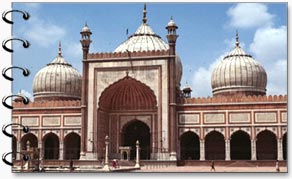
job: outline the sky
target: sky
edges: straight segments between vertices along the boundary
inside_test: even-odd
[[[268,75],[267,95],[287,94],[287,3],[173,3],[158,3],[148,2],[147,7],[147,22],[156,34],[160,35],[166,42],[166,25],[172,16],[178,27],[177,33],[179,34],[176,50],[182,61],[183,67],[183,75],[181,83],[182,89],[188,81],[193,91],[192,97],[203,97],[212,96],[211,79],[212,71],[224,56],[235,47],[235,35],[237,29],[241,47],[264,67]],[[61,41],[63,57],[70,63],[82,74],[82,51],[80,41],[80,32],[86,21],[92,32],[92,43],[89,52],[112,52],[127,38],[126,29],[128,29],[129,35],[134,33],[142,22],[144,3],[13,3],[13,9],[22,9],[29,12],[31,16],[28,21],[23,21],[20,14],[13,14],[14,23],[12,32],[14,36],[28,40],[32,45],[25,50],[20,42],[14,42],[13,65],[29,68],[31,75],[25,79],[19,71],[14,70],[13,75],[15,79],[13,83],[13,93],[21,92],[32,99],[32,89],[33,79],[36,73],[57,56],[59,40]]]

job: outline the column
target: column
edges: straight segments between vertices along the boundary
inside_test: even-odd
[[[20,160],[21,156],[22,157],[20,153],[18,152],[21,152],[21,141],[19,141],[17,142],[17,146],[16,153],[17,151],[16,155],[16,159],[19,160]]]
[[[63,160],[63,152],[64,146],[63,142],[60,142],[59,155],[59,160]]]
[[[105,138],[105,161],[104,165],[103,170],[109,171],[110,170],[109,167],[109,138],[107,135]]]
[[[205,142],[203,138],[201,141],[200,139],[200,160],[205,160]]]
[[[42,146],[43,146],[42,142],[38,142],[39,158],[41,161],[44,157],[44,151]]]
[[[230,139],[226,139],[225,142],[225,160],[231,160],[230,155]]]
[[[256,147],[256,139],[251,139],[251,160],[257,160]]]
[[[139,145],[139,141],[137,139],[136,144],[136,161],[135,168],[140,168],[140,154],[139,153],[140,149]]]
[[[277,147],[278,145],[278,150],[277,148],[278,152],[278,155],[277,160],[280,160],[278,161],[283,160],[283,148],[282,143],[283,145],[282,140],[280,137],[277,141],[278,143]]]

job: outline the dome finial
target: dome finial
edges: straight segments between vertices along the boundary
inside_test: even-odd
[[[144,3],[143,17],[143,22],[144,24],[147,23],[147,17],[146,16],[147,12],[146,7],[146,3]]]
[[[60,56],[61,58],[62,54],[61,45],[61,41],[59,41],[59,45],[58,56]]]
[[[236,29],[236,47],[239,47],[239,40],[238,31]]]

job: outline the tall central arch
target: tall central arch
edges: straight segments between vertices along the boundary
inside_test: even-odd
[[[149,86],[127,75],[127,76],[117,81],[109,86],[101,93],[98,105],[99,106],[98,111],[97,133],[99,138],[98,141],[101,141],[98,147],[99,152],[102,152],[101,148],[104,148],[104,136],[109,135],[112,143],[116,143],[111,148],[112,153],[119,154],[119,146],[131,146],[132,150],[130,158],[133,159],[136,152],[135,147],[136,149],[136,140],[139,140],[141,149],[141,159],[150,159],[150,154],[155,151],[151,151],[152,145],[157,146],[159,140],[149,141],[154,138],[157,138],[158,132],[153,132],[154,128],[157,124],[157,102],[156,97],[153,91]],[[150,116],[149,122],[152,125],[147,125],[143,122],[135,119],[139,119],[139,115]],[[124,119],[119,116],[138,116],[131,119]],[[123,128],[121,123],[126,124]],[[117,129],[119,125],[120,129]]]

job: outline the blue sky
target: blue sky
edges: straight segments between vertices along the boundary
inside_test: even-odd
[[[240,43],[244,50],[251,55],[265,67],[268,77],[267,94],[287,94],[287,3],[252,3],[248,4],[242,3],[147,3],[147,13],[148,23],[157,34],[167,41],[165,37],[166,33],[165,27],[171,15],[178,26],[177,54],[181,57],[184,69],[181,83],[183,88],[187,80],[193,90],[193,97],[212,96],[211,85],[211,73],[216,65],[235,45],[235,34],[238,29]],[[111,52],[122,42],[126,39],[126,29],[129,29],[129,34],[134,33],[142,21],[143,3],[13,3],[13,8],[27,10],[31,15],[30,21],[23,21],[20,16],[14,15],[13,35],[29,40],[32,46],[27,49],[22,48],[21,44],[17,42],[13,43],[15,51],[13,55],[13,65],[27,67],[31,72],[30,77],[24,78],[18,70],[13,73],[15,79],[21,79],[13,81],[13,93],[21,91],[25,94],[32,97],[32,84],[34,76],[37,72],[56,57],[58,50],[58,41],[62,42],[63,57],[81,73],[82,65],[82,52],[80,42],[80,32],[86,21],[93,34],[90,52]]]

